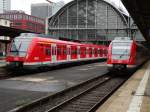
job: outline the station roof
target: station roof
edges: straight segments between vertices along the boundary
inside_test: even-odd
[[[130,14],[139,28],[143,35],[146,40],[150,43],[150,0],[122,0],[123,3]]]
[[[112,8],[113,6],[114,11],[115,9],[119,15],[122,15],[120,16],[124,19],[123,20],[127,21],[128,16],[129,16],[128,12],[123,9],[124,8],[119,7],[115,4],[109,0],[101,0],[107,4],[109,4]],[[71,1],[63,6],[63,7],[58,10],[57,13],[49,17],[48,21],[49,19],[49,21],[53,19],[57,19],[55,17],[59,14],[61,14],[64,9],[65,11],[65,7],[66,9],[67,7],[72,5],[72,4],[76,2],[76,0],[73,0]],[[83,0],[78,0],[78,2],[79,2]]]

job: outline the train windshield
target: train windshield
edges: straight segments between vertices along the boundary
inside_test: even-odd
[[[131,42],[122,42],[116,43],[118,42],[113,42],[112,45],[112,58],[115,59],[128,59],[130,54],[131,44]]]
[[[18,38],[14,39],[11,46],[10,53],[12,55],[25,56],[29,45],[31,41],[31,39],[27,38]]]

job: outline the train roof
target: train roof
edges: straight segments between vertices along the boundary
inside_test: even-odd
[[[63,44],[78,45],[82,46],[97,47],[107,47],[105,45],[101,45],[89,44],[83,43],[73,42],[60,40],[48,37],[40,34],[28,33],[23,33],[19,36],[15,38],[31,39],[34,39],[40,43],[45,44],[56,43]]]
[[[45,42],[50,41],[50,43],[57,43],[64,44],[77,45],[83,46],[96,47],[104,47],[104,45],[100,45],[90,44],[82,43],[72,42],[60,40],[48,38],[35,37],[39,40],[37,41],[41,41],[42,42],[47,41]]]
[[[51,38],[47,36],[44,36],[40,34],[27,33],[23,33],[19,36],[15,38],[18,39],[16,38],[30,39],[36,39],[38,41],[52,43],[59,43],[66,44],[64,43],[71,44],[76,44],[80,45],[80,43],[74,42],[65,41]]]
[[[111,42],[133,42],[133,40],[129,37],[115,37],[115,39]]]
[[[111,42],[133,42],[133,40],[114,40]]]
[[[81,45],[81,43],[73,42],[66,41],[54,39],[49,38],[35,37],[38,41],[45,42],[55,43],[66,44],[70,44],[77,45]]]

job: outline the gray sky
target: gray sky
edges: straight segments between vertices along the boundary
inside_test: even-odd
[[[45,1],[47,0],[11,0],[11,9],[14,10],[22,10],[29,14],[30,14],[30,13],[31,5],[30,7],[31,3],[49,3]],[[51,0],[50,1],[54,2],[58,2],[62,0]],[[65,1],[66,4],[68,2],[72,0],[64,0],[62,1]]]
[[[29,14],[30,14],[30,10],[31,6],[30,7],[31,3],[47,3],[46,0],[11,0],[11,9],[14,10],[22,10]],[[117,6],[121,6],[121,2],[118,2],[121,0],[106,0],[109,1],[113,1]],[[57,2],[62,1],[60,0],[50,0],[53,2]],[[62,0],[65,1],[65,3],[67,3],[73,0]]]

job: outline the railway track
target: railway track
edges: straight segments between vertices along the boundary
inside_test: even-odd
[[[11,112],[92,112],[101,104],[124,82],[127,78],[123,77],[124,78],[115,76],[114,75],[109,73],[104,75],[87,81],[65,90],[50,96],[47,96],[31,103],[17,108],[10,111]]]

